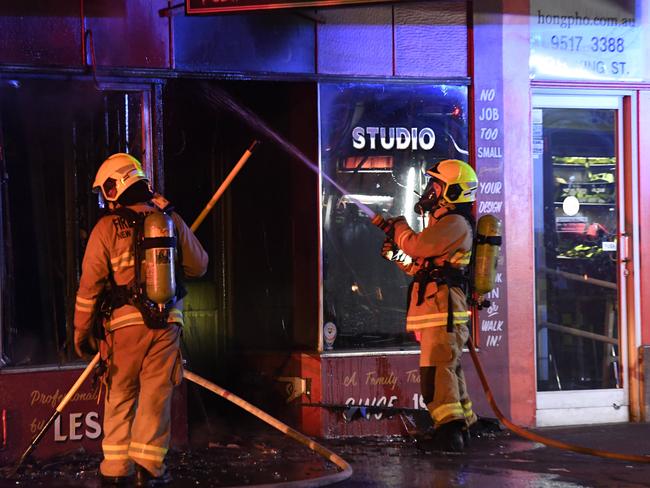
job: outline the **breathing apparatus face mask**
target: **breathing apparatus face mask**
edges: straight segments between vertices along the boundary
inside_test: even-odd
[[[97,195],[97,201],[98,207],[99,209],[103,209],[108,208],[108,203],[104,197],[100,187],[94,187],[91,191]]]
[[[414,212],[420,215],[432,211],[439,206],[439,201],[441,197],[443,185],[435,178],[430,177],[429,181],[422,194],[419,200],[414,207]]]

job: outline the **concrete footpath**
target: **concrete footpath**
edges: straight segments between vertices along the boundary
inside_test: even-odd
[[[380,442],[367,440],[360,443],[329,442],[329,446],[353,465],[355,472],[351,479],[337,486],[344,487],[482,487],[650,487],[650,463],[646,464],[614,460],[563,451],[526,440],[504,431],[474,439],[466,453],[453,455],[421,452],[412,442],[384,445]],[[609,424],[605,425],[560,428],[538,429],[536,433],[569,443],[597,449],[637,455],[650,455],[650,424]]]
[[[334,485],[338,487],[486,487],[650,487],[650,464],[620,461],[567,452],[522,439],[506,431],[493,431],[474,438],[467,452],[458,455],[423,451],[411,437],[394,437],[321,440],[322,444],[341,456],[352,465],[354,472],[352,478]],[[178,488],[191,486],[212,487],[276,484],[281,487],[283,482],[312,479],[318,487],[317,477],[336,472],[336,467],[308,449],[258,421],[239,423],[235,420],[228,429],[215,423],[203,429],[205,436],[188,451],[170,451],[167,461],[175,481],[169,487]],[[99,487],[96,472],[100,458],[98,454],[76,451],[57,458],[28,463],[18,479],[0,479],[0,487],[32,486],[63,487]],[[610,424],[565,428],[538,429],[536,432],[559,440],[592,448],[638,455],[650,455],[650,424]]]

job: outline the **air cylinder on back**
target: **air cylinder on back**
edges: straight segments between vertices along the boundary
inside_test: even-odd
[[[164,213],[154,212],[145,217],[143,230],[145,257],[146,277],[145,281],[147,298],[158,305],[159,309],[163,310],[166,304],[173,299],[176,293],[175,261],[176,257],[176,239],[174,233],[174,223],[170,216]]]
[[[488,293],[494,289],[496,276],[496,269],[501,243],[501,221],[492,215],[482,215],[477,223],[477,229],[474,271],[474,288],[477,295],[482,296]]]

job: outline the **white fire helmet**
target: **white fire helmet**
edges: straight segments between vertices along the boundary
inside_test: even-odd
[[[142,168],[141,164],[137,159],[130,155],[125,153],[117,153],[108,157],[102,164],[98,170],[92,188],[93,192],[98,193],[100,197],[100,206],[103,206],[102,201],[115,203],[124,191],[138,181],[145,180],[149,186],[149,180]]]

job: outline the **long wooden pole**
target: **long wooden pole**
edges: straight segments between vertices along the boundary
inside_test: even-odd
[[[93,358],[79,377],[58,405],[52,415],[35,437],[20,458],[13,470],[11,476],[15,475],[18,470],[29,455],[36,447],[52,424],[59,416],[70,400],[88,377],[100,360],[100,353],[98,352]]]
[[[208,203],[193,223],[190,228],[192,232],[196,231],[198,227],[209,213],[223,193],[227,188],[249,158],[257,145],[260,143],[256,139],[244,153],[214,194]]]

